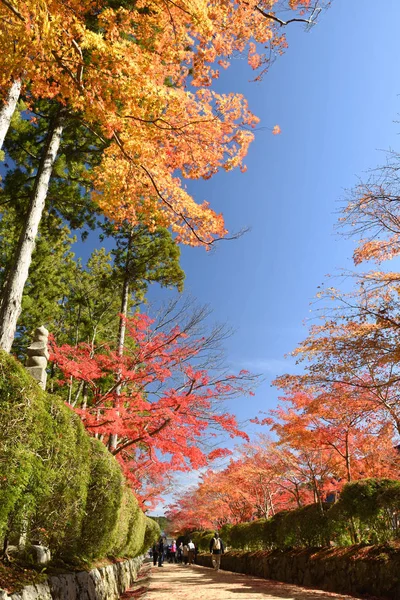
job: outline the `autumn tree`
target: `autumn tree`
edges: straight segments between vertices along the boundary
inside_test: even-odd
[[[138,224],[140,218],[147,227],[171,227],[178,242],[207,245],[226,234],[222,216],[214,213],[205,202],[199,206],[184,189],[182,178],[208,178],[220,170],[241,167],[252,137],[250,130],[257,121],[240,95],[219,95],[207,88],[218,73],[213,65],[219,59],[225,68],[227,55],[247,49],[249,61],[254,69],[268,62],[270,53],[258,54],[254,41],[279,51],[286,43],[279,30],[294,19],[283,21],[272,9],[283,8],[276,2],[256,5],[221,3],[211,7],[204,4],[183,8],[172,3],[166,12],[164,4],[105,3],[95,7],[54,2],[44,7],[33,1],[16,8],[7,1],[0,4],[6,25],[0,63],[6,76],[2,84],[8,94],[10,80],[27,80],[30,98],[51,98],[54,104],[24,226],[3,294],[0,315],[0,345],[8,351],[11,346],[38,228],[45,203],[51,172],[57,156],[63,131],[68,120],[78,118],[91,129],[100,128],[99,137],[106,146],[100,167],[94,170],[93,185],[99,206],[110,219]],[[299,20],[312,23],[317,11],[307,0],[289,3],[290,9],[305,12]],[[7,97],[4,107],[9,114]]]
[[[234,456],[225,468],[209,470],[200,477],[198,484],[182,495],[176,496],[167,513],[176,530],[219,528],[228,523],[233,524],[251,521],[256,518],[269,518],[279,511],[298,507],[313,501],[313,494],[310,484],[310,476],[303,463],[304,456],[289,447],[271,441],[267,436],[263,435],[236,448]]]
[[[299,383],[303,388],[320,389],[334,396],[337,383],[350,395],[357,394],[357,390],[363,390],[363,401],[368,404],[370,410],[379,412],[383,420],[389,421],[395,426],[396,432],[400,433],[400,418],[398,398],[399,375],[398,370],[398,313],[399,309],[397,277],[390,273],[371,273],[362,277],[357,288],[346,294],[330,287],[319,293],[326,305],[320,316],[320,323],[311,327],[309,336],[293,353],[304,366],[306,372],[301,376],[284,376],[278,379],[279,385],[296,387]]]
[[[386,164],[372,171],[366,180],[362,181],[349,192],[340,222],[342,232],[345,236],[358,238],[358,243],[353,257],[356,264],[371,260],[377,263],[396,257],[400,251],[400,182],[398,174],[399,168],[399,155],[395,152],[389,152],[387,156]]]
[[[284,389],[285,394],[281,399],[281,406],[273,411],[272,428],[279,437],[279,442],[284,441],[296,449],[308,446],[327,450],[326,463],[330,457],[333,478],[342,484],[357,479],[374,476],[389,477],[393,476],[393,463],[395,456],[393,445],[393,426],[382,419],[380,413],[374,410],[362,389],[356,389],[336,384],[328,393],[322,389],[318,392],[305,391],[301,390],[301,381],[298,381],[298,388],[292,380],[291,387]]]
[[[302,431],[322,432],[321,440],[331,445],[345,464],[346,478],[359,477],[361,473],[390,472],[390,462],[396,437],[400,434],[399,375],[398,367],[399,347],[398,342],[399,322],[399,273],[374,270],[366,273],[346,273],[347,280],[355,282],[351,290],[344,292],[329,284],[322,286],[318,293],[315,314],[318,322],[311,326],[308,337],[292,352],[304,368],[304,375],[285,375],[277,379],[277,384],[285,393],[284,399],[290,403],[292,410],[284,411],[284,424],[274,426],[283,428],[286,433],[297,424]],[[372,260],[378,263],[397,256],[399,235],[398,218],[399,193],[398,168],[398,155],[390,153],[386,165],[372,172],[367,180],[359,184],[350,192],[340,223],[346,235],[358,237],[358,244],[353,257],[356,265]],[[383,449],[383,455],[373,451],[374,436]],[[386,455],[389,465],[381,461]],[[379,460],[374,466],[372,456]]]
[[[292,483],[289,479],[290,475],[290,470],[283,466],[282,454],[278,445],[272,442],[267,436],[264,435],[238,448],[239,458],[231,462],[230,469],[233,474],[235,484],[247,498],[249,503],[253,508],[253,516],[259,518],[269,518],[279,511],[293,507],[297,505],[301,492],[297,496],[291,489]]]
[[[171,470],[184,470],[203,466],[225,452],[216,448],[208,450],[204,443],[207,439],[213,439],[217,431],[225,432],[232,436],[245,436],[238,427],[235,418],[223,410],[223,402],[234,395],[247,393],[255,378],[245,371],[233,376],[221,366],[217,349],[224,331],[219,328],[214,329],[205,336],[197,337],[199,327],[205,314],[202,310],[188,315],[181,326],[171,326],[175,319],[174,310],[171,306],[156,323],[144,315],[137,314],[126,320],[127,338],[122,355],[113,344],[97,343],[93,347],[87,344],[53,346],[53,358],[68,383],[70,377],[87,385],[87,397],[74,405],[88,430],[99,437],[110,447],[109,436],[117,434],[117,444],[112,449],[136,487],[141,469],[149,476],[158,470],[162,473],[166,463]]]

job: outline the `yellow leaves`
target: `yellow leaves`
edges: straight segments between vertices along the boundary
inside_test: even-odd
[[[370,240],[372,241],[361,240],[353,255],[354,262],[356,265],[369,260],[373,260],[378,263],[383,261],[392,259],[400,254],[400,238],[399,234],[395,234],[386,240]]]
[[[229,0],[180,0],[167,5],[159,0],[137,0],[132,8],[115,8],[89,1],[26,0],[21,6],[25,21],[15,18],[7,18],[7,36],[0,35],[0,89],[9,84],[9,78],[25,72],[33,98],[54,98],[83,116],[85,122],[100,128],[102,137],[113,140],[94,175],[95,197],[102,210],[115,220],[128,219],[135,223],[141,220],[151,226],[158,224],[171,227],[180,242],[191,244],[210,244],[214,238],[226,235],[222,216],[216,214],[205,204],[197,204],[184,188],[181,178],[210,178],[221,169],[245,168],[243,162],[253,137],[251,130],[258,122],[242,96],[237,94],[218,95],[207,89],[218,74],[215,63],[228,69],[229,58],[247,50],[249,64],[254,69],[263,69],[268,63],[271,49],[281,49],[285,42],[270,19],[266,19],[248,2]],[[306,0],[291,0],[291,9],[307,8]],[[97,22],[97,27],[88,28],[88,15]],[[268,10],[273,10],[278,0],[267,0]],[[257,44],[268,48],[265,54],[258,54]],[[0,18],[6,12],[5,7],[0,2]],[[280,134],[280,128],[276,124],[272,134]]]
[[[279,125],[275,125],[272,130],[272,134],[274,135],[278,135],[281,134],[281,129]]]

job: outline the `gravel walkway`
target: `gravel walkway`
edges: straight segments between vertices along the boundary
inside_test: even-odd
[[[146,589],[139,584],[138,591],[127,592],[123,597],[124,600],[135,600],[139,598],[146,600],[170,600],[174,598],[180,598],[194,600],[346,600],[352,600],[352,597],[333,593],[311,590],[291,585],[224,571],[215,572],[205,567],[164,564],[162,568],[146,565],[145,569]]]

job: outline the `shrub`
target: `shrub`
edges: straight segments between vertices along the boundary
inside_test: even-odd
[[[28,512],[28,507],[33,506],[33,499],[29,494],[27,488],[35,468],[38,464],[36,452],[40,445],[40,423],[44,415],[43,394],[38,393],[37,385],[21,367],[16,361],[6,354],[2,352],[0,362],[0,533],[2,537],[9,531],[10,527],[20,528],[25,506]]]
[[[111,552],[116,556],[135,556],[141,553],[146,539],[153,539],[155,528],[149,525],[131,490],[127,488],[119,464],[100,442],[89,437],[77,415],[58,398],[44,392],[19,363],[7,354],[0,352],[0,536],[7,536],[17,544],[22,533],[28,542],[39,542],[47,544],[54,555],[69,559],[79,556],[100,558]]]
[[[233,548],[244,550],[249,550],[249,538],[248,533],[249,527],[249,523],[239,523],[234,525],[233,525],[230,531],[230,541]]]
[[[211,540],[214,536],[215,531],[210,529],[209,530],[195,531],[189,536],[197,547],[199,551],[204,552],[209,552],[209,548]]]
[[[142,550],[145,535],[146,525],[146,520],[145,516],[139,507],[137,500],[130,489],[124,485],[117,521],[116,528],[114,532],[112,541],[111,554],[115,556],[136,556],[140,554]]]
[[[331,505],[328,504],[310,504],[305,506],[285,513],[280,528],[280,535],[277,541],[280,548],[299,547],[319,547],[329,545],[330,539],[330,527],[326,514]]]
[[[160,536],[161,532],[160,526],[155,520],[151,518],[146,516],[145,521],[145,533],[143,541],[143,545],[140,554],[144,554],[146,551],[152,547],[154,543],[156,543]]]
[[[279,547],[280,548],[285,547],[285,536],[286,536],[284,523],[283,522],[286,515],[289,511],[284,510],[277,513],[269,519],[265,521],[264,528],[264,542],[266,547],[270,549]]]
[[[221,527],[220,532],[220,536],[226,546],[231,546],[232,544],[231,545],[230,533],[233,525],[228,523],[226,523]]]
[[[337,503],[330,510],[330,519],[336,523],[345,521],[353,542],[381,543],[389,540],[396,536],[398,529],[396,513],[400,505],[400,482],[394,480],[369,478],[346,484]]]
[[[67,558],[76,554],[80,543],[82,524],[86,508],[89,482],[90,482],[91,441],[86,433],[78,416],[56,398],[47,395],[45,399],[45,411],[41,421],[43,442],[37,453],[39,459],[28,487],[34,500],[34,509],[30,518],[29,534],[32,541],[45,541],[55,554]]]
[[[109,553],[113,544],[112,535],[116,526],[122,498],[123,478],[119,465],[113,457],[99,440],[91,439],[90,474],[90,480],[87,499],[86,514],[82,524],[82,533],[80,547],[80,553],[92,558],[103,556]]]
[[[227,528],[229,543],[233,548],[242,550],[279,549],[328,546],[333,541],[336,545],[343,546],[359,542],[382,543],[398,536],[400,528],[399,516],[400,508],[400,481],[384,479],[366,479],[344,485],[339,501],[335,504],[312,504],[293,510],[281,511],[269,519],[237,524]]]

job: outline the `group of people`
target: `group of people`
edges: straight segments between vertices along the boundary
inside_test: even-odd
[[[186,543],[181,542],[178,546],[174,539],[171,544],[164,543],[164,539],[161,537],[158,542],[153,545],[152,552],[153,564],[162,567],[165,560],[170,563],[193,564],[196,562],[197,548],[191,539]],[[212,556],[212,563],[215,570],[219,570],[221,562],[221,556],[224,552],[224,546],[223,542],[219,536],[218,532],[215,532],[214,536],[210,542],[210,552]]]
[[[161,537],[157,543],[153,545],[152,552],[153,564],[162,567],[165,560],[170,563],[193,564],[195,561],[197,553],[197,548],[191,539],[188,543],[181,542],[178,546],[173,539],[171,544],[165,543],[163,538]]]

